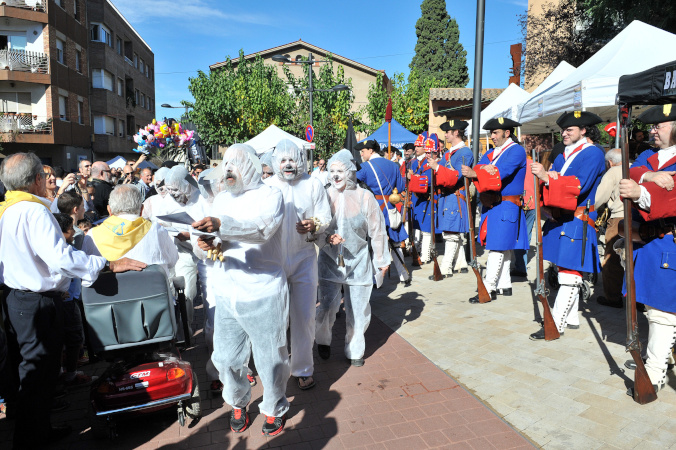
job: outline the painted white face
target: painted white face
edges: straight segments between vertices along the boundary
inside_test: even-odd
[[[338,190],[342,190],[345,188],[347,179],[347,172],[341,165],[333,164],[329,171],[329,176],[331,183],[334,188]]]
[[[176,202],[182,205],[186,204],[188,199],[186,195],[182,192],[176,188],[172,186],[166,186],[166,193],[170,195]]]
[[[224,168],[224,190],[229,192],[233,194],[239,194],[243,189],[243,181],[240,170],[231,162],[228,162]]]
[[[298,171],[298,166],[296,161],[289,157],[284,157],[280,162],[280,166],[279,168],[281,176],[284,180],[290,181],[295,179],[297,175]]]

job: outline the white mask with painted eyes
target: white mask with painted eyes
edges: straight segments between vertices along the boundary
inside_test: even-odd
[[[341,165],[335,164],[330,167],[329,173],[329,178],[331,183],[334,188],[338,190],[342,190],[345,188],[347,180],[347,172]]]
[[[298,172],[298,167],[297,162],[290,158],[282,158],[280,162],[279,173],[281,178],[288,181],[291,181],[297,178]]]

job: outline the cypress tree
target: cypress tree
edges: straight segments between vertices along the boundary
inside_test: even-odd
[[[459,40],[459,29],[457,23],[447,12],[445,0],[423,0],[421,7],[422,14],[416,23],[417,42],[415,48],[415,54],[409,66],[412,71],[416,71],[422,79],[433,79],[443,83],[447,87],[465,87],[469,80],[466,58],[467,54]]]

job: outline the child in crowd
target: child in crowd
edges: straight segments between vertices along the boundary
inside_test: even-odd
[[[77,221],[77,228],[79,228],[86,236],[92,227],[92,223],[87,219],[85,218]]]

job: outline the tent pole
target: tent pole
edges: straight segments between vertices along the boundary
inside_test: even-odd
[[[480,121],[482,89],[483,54],[484,40],[485,4],[485,0],[477,0],[476,26],[475,45],[475,51],[473,89],[472,131],[473,140],[472,147],[475,165],[479,161],[478,157],[480,142],[480,129],[481,125]]]

